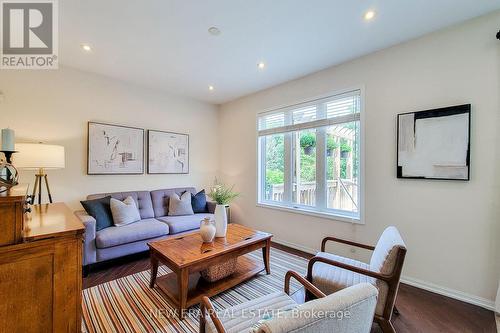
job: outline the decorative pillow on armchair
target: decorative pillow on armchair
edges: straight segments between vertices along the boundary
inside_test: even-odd
[[[110,200],[110,206],[113,218],[114,226],[123,226],[141,220],[140,214],[138,209],[134,200],[130,195],[123,201],[112,198]]]
[[[169,196],[169,204],[168,215],[171,216],[190,215],[194,215],[193,209],[191,203],[191,192],[186,191],[180,197],[175,193]]]

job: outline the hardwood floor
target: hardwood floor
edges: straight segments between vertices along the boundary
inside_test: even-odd
[[[393,316],[392,321],[398,333],[411,332],[431,333],[436,332],[465,332],[476,333],[480,332],[491,333],[497,333],[494,312],[485,309],[401,283],[396,303],[400,313],[398,316]],[[83,288],[87,288],[122,277],[149,269],[150,265],[148,253],[141,254],[119,259],[112,262],[103,264],[93,269],[87,277],[83,279]],[[274,243],[273,247],[307,258],[312,255]],[[382,331],[375,324],[371,333],[378,333]],[[294,295],[294,298],[300,298],[302,295]]]

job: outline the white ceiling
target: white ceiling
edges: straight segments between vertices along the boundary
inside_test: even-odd
[[[500,0],[279,0],[155,0],[60,0],[59,4],[60,30],[60,64],[96,73],[212,103],[219,104],[337,64],[500,8]],[[374,9],[378,15],[370,23],[361,18],[368,9]],[[215,38],[206,31],[211,25],[221,29],[221,34]],[[81,43],[89,43],[94,50],[87,54],[81,48]],[[257,63],[262,60],[267,66],[263,71],[257,70]],[[208,85],[214,85],[215,91],[208,91]]]

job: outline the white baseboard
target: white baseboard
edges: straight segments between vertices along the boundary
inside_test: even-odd
[[[489,310],[495,311],[495,305],[494,301],[473,295],[449,288],[437,285],[432,283],[417,279],[406,276],[401,277],[401,282],[415,287],[448,297],[468,303],[482,307]]]
[[[317,250],[289,242],[273,237],[272,240],[273,242],[292,248],[311,254],[315,255],[319,250]]]
[[[489,310],[495,311],[495,302],[484,298],[469,294],[456,290],[438,285],[418,279],[407,276],[402,276],[401,282],[415,287],[448,297],[485,308]],[[316,254],[318,250],[306,247],[279,239],[273,238],[273,242],[293,248],[310,254]]]

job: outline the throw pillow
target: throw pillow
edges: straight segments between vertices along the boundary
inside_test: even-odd
[[[186,191],[180,197],[175,193],[169,196],[169,209],[168,214],[169,216],[192,215],[194,214],[193,209],[191,203],[191,193]]]
[[[110,207],[110,202],[111,196],[107,196],[102,198],[91,200],[81,201],[82,205],[88,214],[96,219],[96,231],[97,231],[113,226],[113,219]]]
[[[111,198],[110,202],[110,206],[112,214],[113,220],[115,226],[123,226],[141,220],[140,214],[138,209],[134,200],[130,195],[124,201],[116,200],[118,199]]]
[[[195,195],[191,194],[191,200],[192,208],[194,213],[208,213],[207,204],[205,190],[203,189]]]

